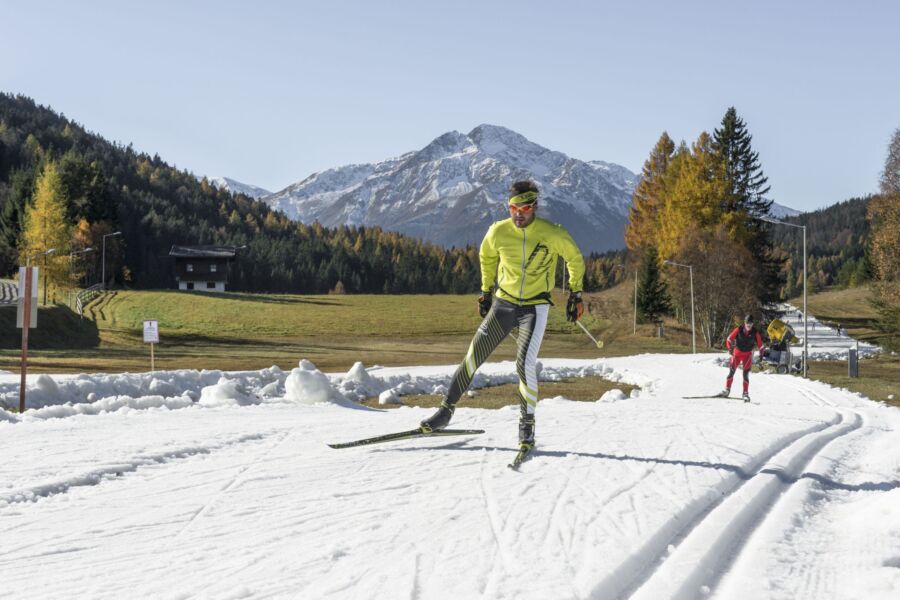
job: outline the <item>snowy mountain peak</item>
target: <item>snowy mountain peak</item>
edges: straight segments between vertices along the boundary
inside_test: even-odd
[[[770,208],[769,214],[773,217],[778,218],[783,218],[797,216],[803,213],[801,211],[773,202]]]
[[[409,235],[447,247],[478,244],[491,222],[508,217],[505,205],[506,193],[510,183],[520,179],[535,179],[542,193],[541,215],[566,226],[585,253],[621,248],[624,244],[623,233],[637,176],[621,166],[600,161],[588,163],[536,144],[515,131],[498,125],[480,124],[466,135],[454,130],[436,137],[422,149],[376,163],[338,167],[314,174],[262,200],[293,218],[305,222],[317,220],[325,226],[354,225],[377,226]]]
[[[239,193],[255,199],[263,197],[271,194],[271,192],[260,187],[240,182],[226,177],[219,176],[217,177],[209,177],[208,180],[213,187],[233,193]]]
[[[467,152],[474,152],[476,149],[469,137],[457,131],[451,131],[436,138],[418,153],[420,157],[435,160]]]

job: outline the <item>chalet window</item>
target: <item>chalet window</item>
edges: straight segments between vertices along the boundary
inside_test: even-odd
[[[186,266],[186,271],[189,272],[193,272],[193,264],[191,263],[187,263]]]
[[[210,272],[213,273],[217,272],[217,266],[215,263],[211,263],[213,264],[210,264]]]
[[[193,290],[194,288],[194,283],[192,282],[188,282],[187,285],[187,289],[189,290]]]
[[[206,286],[208,290],[209,289],[215,289],[216,286],[215,282],[207,282]]]

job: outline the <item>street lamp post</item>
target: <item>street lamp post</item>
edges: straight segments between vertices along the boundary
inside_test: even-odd
[[[102,239],[102,252],[101,283],[101,287],[105,292],[105,248],[106,238],[109,237],[121,235],[121,231],[119,231],[109,234],[105,234]]]
[[[696,353],[695,317],[694,302],[694,292],[692,272],[692,265],[685,265],[669,260],[664,260],[665,263],[689,269],[691,301],[691,311],[692,333],[692,337],[693,353]]]
[[[89,247],[84,249],[71,252],[69,253],[70,261],[70,279],[72,278],[74,259],[75,256],[81,254],[85,254],[94,250],[92,247]]]
[[[46,256],[53,254],[56,250],[56,248],[52,248],[40,253],[39,253],[26,257],[26,268],[31,266],[31,260],[41,256],[45,257],[44,266],[44,280],[45,282],[44,303],[46,306],[46,284],[47,280],[46,265]]]
[[[802,229],[803,276],[803,293],[804,341],[802,368],[803,377],[807,377],[808,347],[808,325],[807,302],[807,263],[806,240],[806,226],[780,221],[770,217],[761,217],[758,219],[772,224],[781,225]]]

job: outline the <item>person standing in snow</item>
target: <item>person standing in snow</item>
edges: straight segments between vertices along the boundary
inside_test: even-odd
[[[731,358],[729,366],[730,370],[726,380],[726,387],[718,396],[728,398],[736,369],[741,366],[743,373],[743,390],[742,399],[746,402],[750,402],[749,391],[749,375],[752,365],[752,357],[754,345],[758,348],[760,362],[763,358],[763,343],[759,332],[755,329],[753,315],[747,314],[744,319],[744,323],[733,330],[726,340],[726,346],[731,354]]]
[[[566,310],[567,319],[571,322],[579,321],[583,312],[582,291],[585,266],[582,254],[569,233],[562,226],[536,217],[539,190],[533,181],[517,181],[510,186],[508,204],[510,218],[492,224],[481,243],[479,255],[482,284],[478,304],[480,315],[485,318],[476,332],[464,359],[455,372],[448,392],[435,414],[420,423],[424,433],[446,428],[452,417],[457,402],[470,385],[476,371],[512,330],[518,326],[516,367],[519,379],[518,395],[520,405],[519,446],[529,449],[534,446],[535,426],[535,409],[538,397],[538,384],[536,370],[537,357],[546,326],[551,300],[550,292],[555,283],[557,257],[562,256],[568,269],[570,289]]]

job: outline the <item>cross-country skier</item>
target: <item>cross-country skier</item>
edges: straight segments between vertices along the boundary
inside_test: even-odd
[[[749,314],[744,317],[744,323],[733,330],[726,340],[726,346],[731,354],[730,369],[726,381],[726,388],[717,396],[722,397],[729,397],[735,370],[740,366],[743,371],[743,402],[749,402],[749,375],[752,365],[752,356],[754,346],[758,347],[760,362],[763,358],[763,343],[759,332],[755,329],[753,316]]]
[[[567,319],[573,323],[582,317],[583,309],[581,294],[585,269],[583,257],[575,242],[563,227],[536,216],[539,189],[532,181],[518,181],[510,187],[508,205],[511,218],[496,222],[489,228],[480,246],[481,294],[478,298],[479,313],[484,319],[475,334],[464,359],[455,372],[446,397],[437,412],[421,423],[422,430],[428,432],[445,428],[451,420],[457,402],[469,386],[476,371],[512,330],[518,326],[516,367],[519,379],[518,393],[520,404],[519,443],[524,452],[534,447],[535,423],[535,408],[538,397],[536,362],[547,321],[558,256],[562,256],[568,269],[570,289],[566,310]]]

